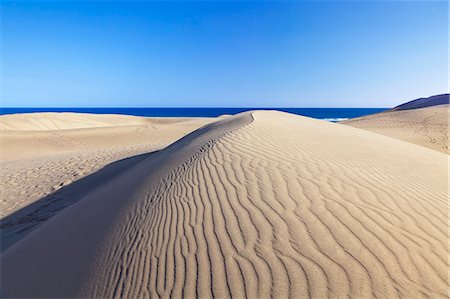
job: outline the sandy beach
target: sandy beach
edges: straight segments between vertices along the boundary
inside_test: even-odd
[[[448,285],[448,156],[442,121],[449,116],[446,107],[435,107],[384,113],[338,124],[275,111],[253,111],[219,119],[150,119],[120,116],[104,117],[76,115],[26,115],[0,121],[2,144],[16,144],[16,147],[3,146],[2,161],[2,238],[8,248],[2,253],[2,297],[118,297],[133,298],[156,297],[245,297],[254,298],[315,297],[447,298]]]

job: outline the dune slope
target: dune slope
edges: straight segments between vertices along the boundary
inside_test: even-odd
[[[381,134],[402,140],[416,144],[445,153],[449,153],[448,148],[448,127],[450,112],[449,105],[438,105],[424,108],[398,111],[393,110],[348,120],[341,122],[343,124]]]
[[[422,108],[433,106],[449,104],[449,94],[439,94],[441,95],[437,95],[426,98],[421,98],[414,100],[408,102],[397,106],[391,110],[406,110]]]
[[[0,115],[0,161],[8,161],[67,153],[106,150],[116,150],[120,148],[127,148],[145,146],[151,144],[161,148],[190,132],[202,126],[215,120],[215,118],[153,118],[119,115],[109,115],[74,113],[33,113],[27,114]]]
[[[265,111],[241,114],[200,129],[173,144],[45,223],[2,255],[2,295],[17,297],[182,297],[294,297],[311,296],[317,298],[342,296],[373,297],[447,297],[448,241],[447,156],[435,151],[362,130],[284,113]]]
[[[50,218],[95,189],[100,184],[131,167],[139,160],[164,147],[193,131],[217,119],[211,118],[153,118],[113,115],[104,115],[69,113],[35,113],[29,114],[0,115],[0,249],[2,251]]]
[[[45,112],[43,113],[26,113],[18,114],[2,115],[0,119],[0,130],[33,131],[44,131],[55,130],[72,129],[109,127],[113,127],[129,125],[140,125],[152,122],[143,117],[123,115],[97,114],[82,113],[56,112]]]

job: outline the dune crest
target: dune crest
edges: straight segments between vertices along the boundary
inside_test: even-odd
[[[392,110],[396,111],[405,110],[415,109],[429,107],[440,105],[448,105],[449,103],[449,94],[439,94],[441,95],[436,95],[425,98],[421,98],[414,100],[408,102],[397,106],[392,109]]]
[[[29,296],[56,297],[231,297],[335,297],[342,296],[365,297],[447,297],[448,244],[447,155],[428,149],[362,130],[280,112],[259,111],[230,117],[197,130],[146,160],[138,166],[52,219],[2,255],[2,295],[17,297]]]
[[[0,251],[4,250],[51,217],[72,204],[136,163],[151,153],[162,149],[189,133],[215,120],[214,118],[152,118],[116,115],[104,115],[69,113],[34,113],[30,114],[0,115],[0,215],[2,219],[0,229]],[[9,129],[4,128],[1,124],[6,124]]]

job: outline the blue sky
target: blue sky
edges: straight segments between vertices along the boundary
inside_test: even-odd
[[[2,1],[1,6],[2,67],[1,80],[1,104],[6,107],[390,107],[415,98],[448,92],[448,6],[447,1],[401,2],[381,1],[340,1],[242,2],[238,1],[162,2],[138,1],[134,2],[82,1]]]

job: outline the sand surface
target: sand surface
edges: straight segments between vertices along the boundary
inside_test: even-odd
[[[2,251],[38,225],[72,204],[93,190],[127,169],[190,132],[216,119],[209,118],[150,118],[115,115],[101,115],[66,113],[35,113],[0,116],[0,215],[2,222],[0,230]]]
[[[323,298],[327,297],[434,298],[447,298],[448,280],[448,202],[447,155],[421,146],[351,127],[279,112],[260,111],[234,116],[206,126],[147,158],[47,221],[2,254],[2,295],[17,297],[184,297],[188,298],[233,297],[265,298],[304,297]]]
[[[7,161],[28,158],[35,158],[39,156],[51,156],[61,153],[85,152],[91,150],[116,150],[120,148],[127,148],[152,145],[154,147],[161,148],[190,132],[206,124],[215,120],[215,118],[150,118],[120,115],[108,115],[73,113],[32,113],[28,114],[0,115],[0,161]]]
[[[18,114],[2,115],[0,119],[0,130],[35,131],[45,131],[88,128],[117,127],[121,126],[144,125],[148,125],[164,123],[173,123],[192,120],[196,118],[150,118],[126,115],[112,114],[92,114],[88,113],[52,112],[46,112],[44,113],[28,113]]]
[[[450,112],[448,105],[439,105],[424,108],[399,111],[390,111],[356,118],[341,122],[343,124],[381,134],[402,140],[416,144],[438,151],[449,154],[448,143],[448,128]]]

